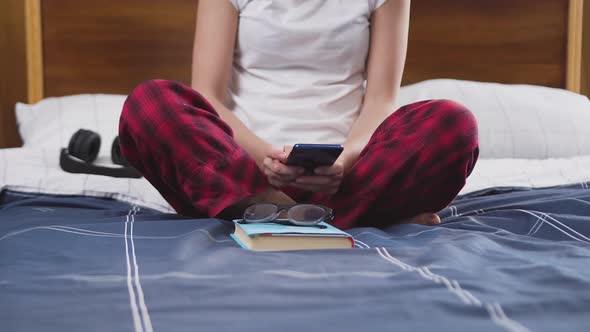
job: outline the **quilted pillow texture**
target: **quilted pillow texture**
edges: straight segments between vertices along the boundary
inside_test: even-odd
[[[514,158],[535,159],[560,158],[584,155],[590,155],[590,102],[587,97],[560,89],[527,85],[512,85],[443,79],[436,79],[402,87],[399,98],[399,104],[403,105],[426,99],[450,99],[463,104],[473,112],[479,123],[480,158]]]
[[[126,96],[122,95],[86,94],[51,98],[47,98],[33,105],[18,103],[16,107],[16,116],[20,134],[23,140],[23,147],[51,148],[67,147],[71,136],[80,128],[96,131],[101,137],[100,156],[110,156],[111,143],[118,134],[118,127],[119,119]]]

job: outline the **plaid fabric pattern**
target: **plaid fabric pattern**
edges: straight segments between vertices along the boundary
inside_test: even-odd
[[[145,176],[179,214],[198,217],[217,215],[225,208],[249,196],[263,191],[268,185],[266,178],[254,161],[234,140],[231,128],[220,118],[206,99],[197,92],[179,83],[161,80],[152,80],[142,84],[133,91],[125,102],[119,125],[119,133],[121,152],[129,162]]]
[[[344,179],[338,192],[330,198],[320,194],[314,194],[308,199],[312,202],[321,202],[337,211],[337,223],[339,227],[367,226],[384,227],[424,212],[438,212],[447,206],[456,196],[465,184],[466,179],[473,169],[479,154],[476,120],[470,111],[460,104],[446,100],[432,100],[419,102],[404,106],[389,116],[376,130],[349,173]]]
[[[448,205],[462,188],[478,157],[477,123],[471,112],[461,105],[447,100],[430,100],[404,106],[388,117],[377,129],[342,183],[339,192],[332,196],[306,192],[292,188],[285,188],[285,192],[297,201],[322,204],[334,209],[336,218],[333,224],[342,229],[360,226],[372,226],[383,227],[423,212],[438,212]],[[179,83],[165,80],[151,80],[143,83],[132,92],[124,104],[119,130],[121,150],[126,159],[154,185],[179,214],[198,217],[213,217],[227,207],[249,196],[260,192],[269,186],[265,176],[245,150],[235,142],[231,128],[220,118],[207,100],[197,92]]]

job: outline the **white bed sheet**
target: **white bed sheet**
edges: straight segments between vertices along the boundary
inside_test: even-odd
[[[0,188],[24,192],[36,193],[91,196],[112,198],[165,212],[175,212],[154,187],[146,179],[123,179],[92,175],[66,173],[59,168],[59,150],[50,149],[15,148],[13,149],[0,149]],[[590,183],[590,156],[581,156],[572,158],[539,160],[523,159],[480,159],[461,194],[467,193],[491,187],[504,186],[543,187],[578,183],[583,187],[588,188]]]
[[[14,149],[0,149],[0,188],[23,192],[68,195],[77,195],[112,198],[164,212],[175,212],[155,188],[144,178],[138,179],[115,178],[103,176],[82,174],[73,174],[64,172],[59,165],[59,149],[12,148]],[[99,157],[98,163],[105,163],[104,157]]]

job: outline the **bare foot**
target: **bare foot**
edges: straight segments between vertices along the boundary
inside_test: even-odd
[[[410,223],[424,225],[428,226],[432,226],[440,224],[441,222],[440,218],[436,214],[432,213],[423,213],[416,216],[407,219],[401,222],[402,223]]]
[[[266,202],[273,203],[281,205],[288,205],[297,203],[293,199],[283,192],[274,188],[270,187],[264,191],[260,193],[246,198],[241,201],[230,206],[225,209],[220,213],[216,217],[223,219],[230,220],[240,218],[242,218],[244,213],[245,209],[249,206],[256,203]]]

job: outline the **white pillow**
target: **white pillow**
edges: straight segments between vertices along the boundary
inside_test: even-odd
[[[402,87],[399,98],[399,104],[404,105],[425,99],[450,99],[463,104],[473,112],[478,122],[479,128],[480,154],[481,158],[524,158],[533,159],[560,158],[584,155],[590,155],[590,102],[587,97],[564,90],[530,85],[510,85],[446,79],[436,79]]]
[[[23,140],[23,147],[46,148],[52,148],[67,147],[71,136],[79,129],[87,129],[97,132],[101,137],[101,143],[100,156],[110,156],[111,145],[118,132],[119,117],[126,97],[125,95],[83,94],[63,97],[47,98],[34,105],[16,103],[16,115],[19,131]]]
[[[590,102],[588,98],[565,90],[526,85],[509,85],[445,79],[440,79],[421,82],[400,88],[399,104],[404,105],[425,99],[451,99],[466,105],[474,114],[479,122],[480,158],[527,158],[532,159],[561,158],[582,155],[590,155]],[[126,96],[122,95],[87,94],[45,99],[34,105],[18,103],[16,107],[16,114],[20,132],[25,147],[38,147],[43,148],[66,147],[72,134],[80,128],[90,129],[99,133],[102,139],[100,156],[110,156],[111,142],[117,134],[119,118]]]

